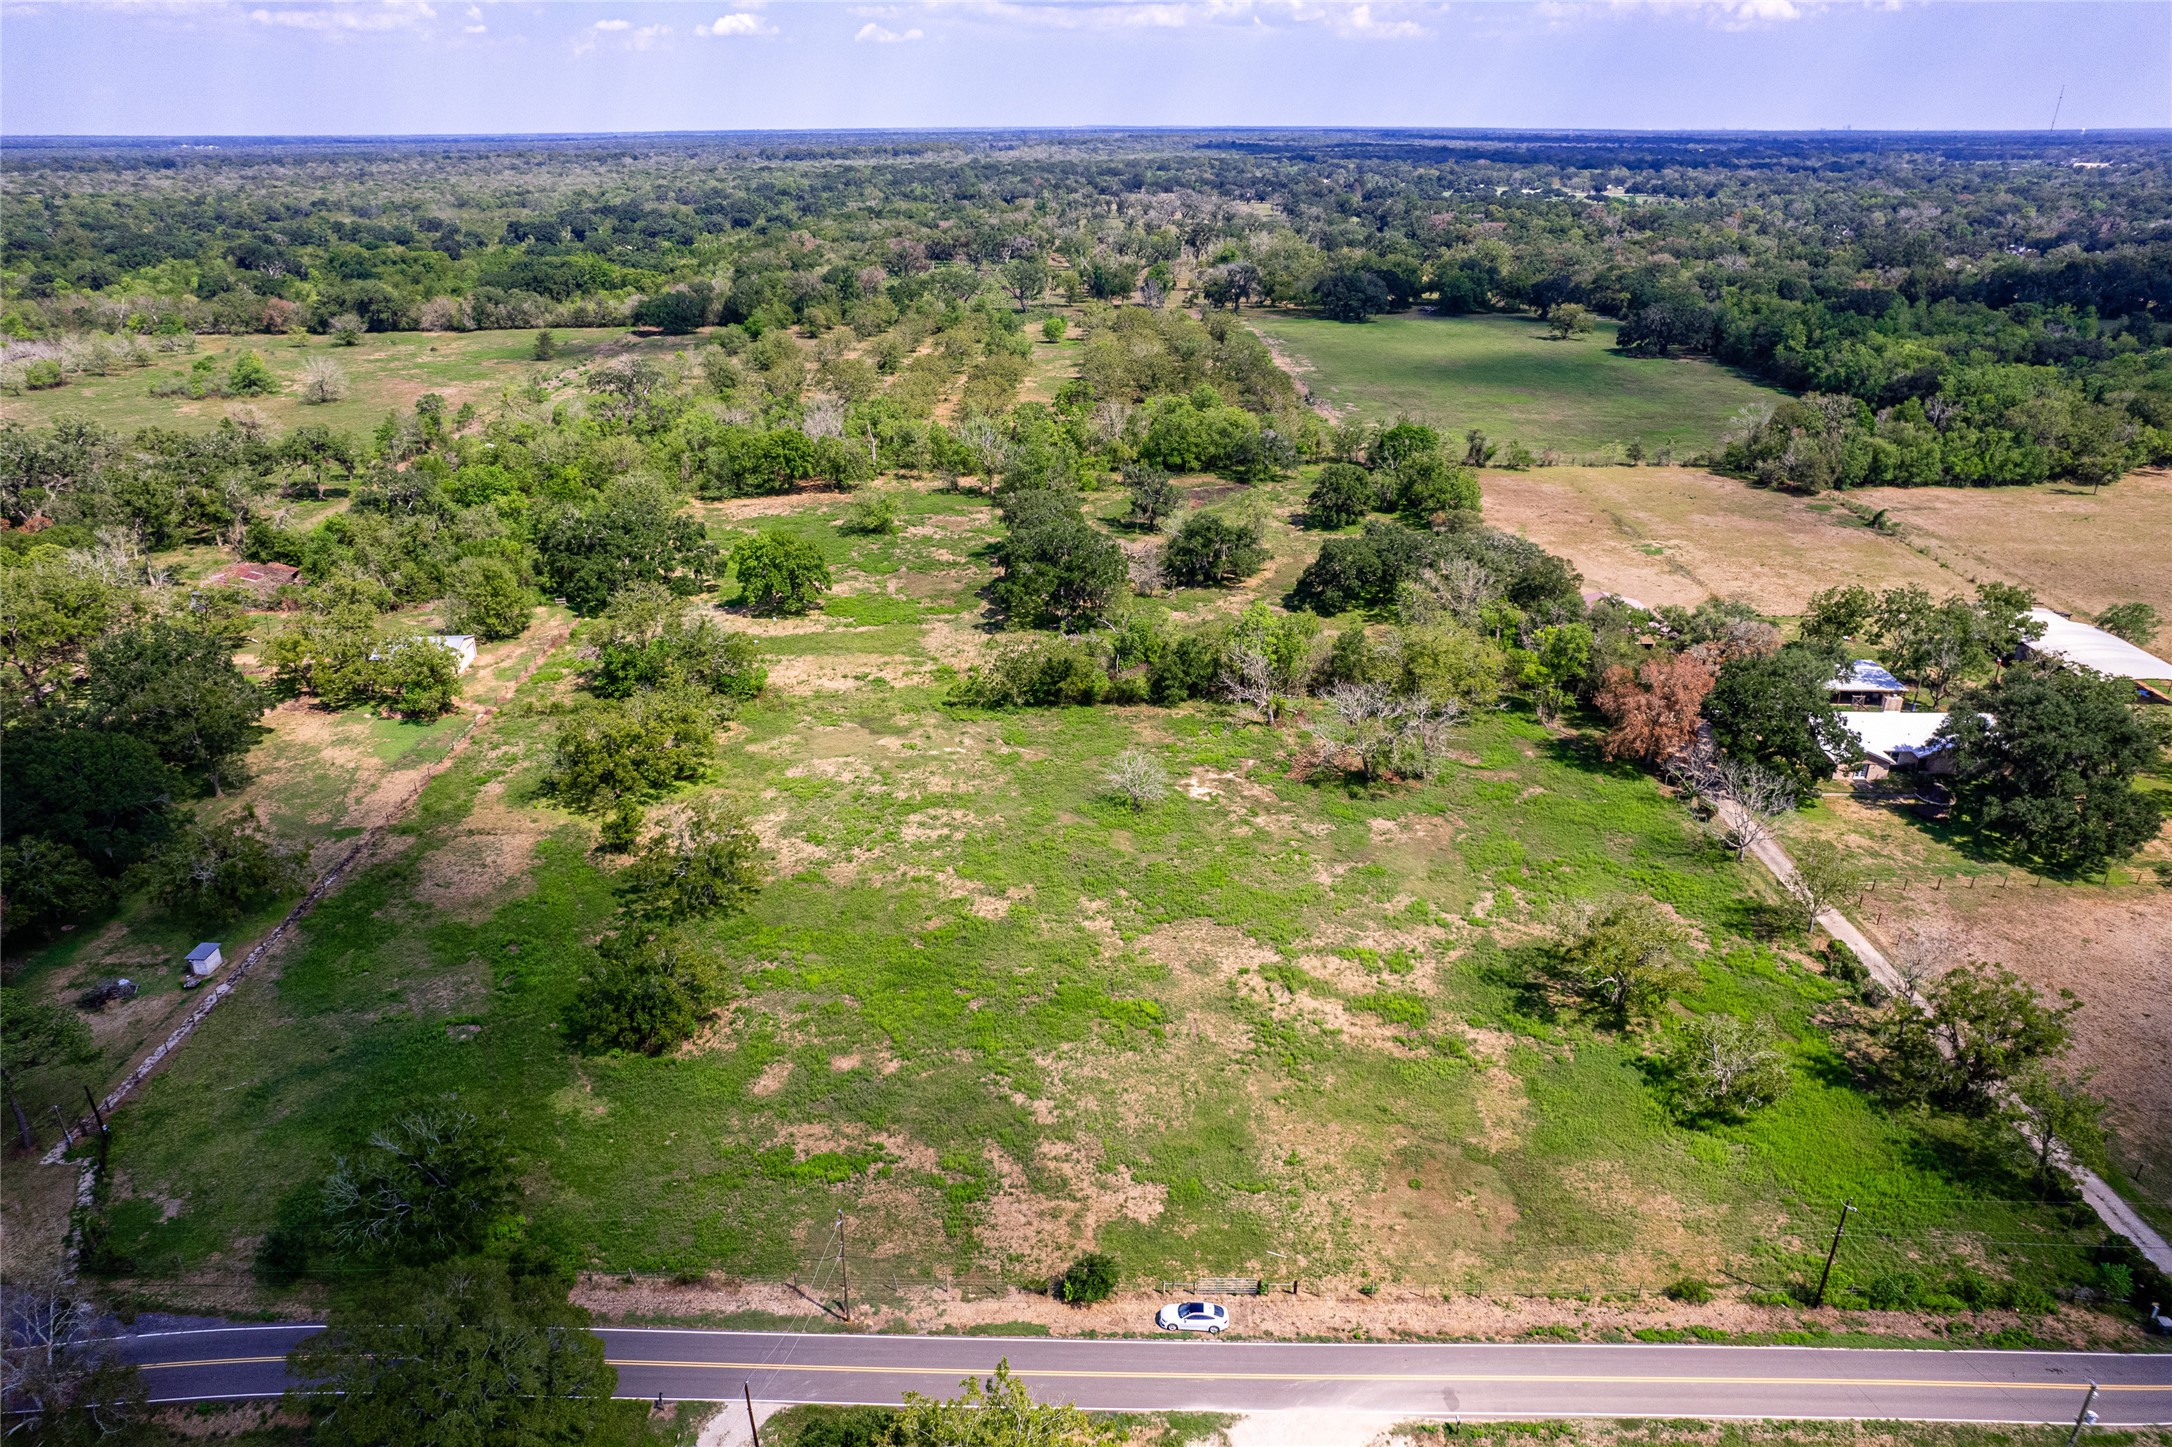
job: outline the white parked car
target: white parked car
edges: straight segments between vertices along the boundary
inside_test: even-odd
[[[1227,1308],[1217,1304],[1194,1301],[1164,1306],[1157,1314],[1156,1323],[1162,1329],[1218,1334],[1228,1325],[1229,1319]]]

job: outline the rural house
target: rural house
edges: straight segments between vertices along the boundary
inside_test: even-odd
[[[1906,688],[1896,676],[1874,661],[1858,658],[1850,663],[1826,685],[1834,704],[1839,709],[1898,711],[1903,707]]]

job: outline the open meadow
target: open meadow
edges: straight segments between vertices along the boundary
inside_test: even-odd
[[[1431,784],[1318,783],[1291,767],[1298,732],[1250,723],[1221,705],[982,712],[945,705],[946,688],[972,658],[994,513],[973,494],[890,485],[903,529],[889,538],[845,535],[835,492],[704,506],[713,537],[757,529],[814,541],[837,572],[839,591],[808,620],[732,620],[762,636],[773,688],[729,727],[718,769],[686,802],[730,800],[755,820],[772,878],[746,914],[695,928],[728,961],[733,998],[709,1029],[663,1057],[570,1054],[559,1022],[611,909],[611,878],[590,825],[538,794],[549,729],[578,660],[547,627],[526,636],[556,648],[359,868],[115,1122],[109,1245],[139,1299],[244,1308],[267,1299],[250,1271],[253,1248],[358,1134],[399,1108],[456,1099],[502,1128],[520,1155],[532,1233],[602,1272],[778,1279],[813,1268],[839,1210],[850,1220],[857,1281],[877,1296],[951,1278],[1029,1284],[1096,1243],[1141,1281],[1218,1273],[1295,1277],[1331,1293],[1382,1284],[1407,1305],[1432,1292],[1646,1296],[1687,1275],[1781,1302],[1817,1263],[1819,1223],[1847,1196],[1874,1222],[1848,1262],[1851,1279],[1955,1252],[2045,1288],[2084,1267],[2084,1223],[1951,1123],[1885,1112],[1855,1088],[1813,1019],[1841,994],[1803,953],[1767,936],[1768,880],[1701,843],[1678,803],[1641,771],[1602,761],[1589,726],[1545,726],[1518,708],[1479,715]],[[1698,980],[1679,1008],[1770,1018],[1797,1077],[1783,1101],[1741,1124],[1686,1124],[1667,1110],[1644,1038],[1604,1028],[1543,983],[1544,939],[1566,910],[1631,892],[1659,898],[1694,930]],[[281,716],[237,809],[306,812],[313,827],[351,833],[374,757],[398,767],[431,733],[310,711]],[[180,936],[139,912],[32,960],[26,980],[56,994],[171,951]],[[1138,811],[1111,799],[1102,776],[1124,749],[1147,749],[1178,783],[1166,802]],[[1296,479],[1258,489],[1280,577],[1308,550]],[[285,752],[298,724],[326,733],[314,767]],[[1218,610],[1230,599],[1177,594],[1173,607]],[[1517,1332],[1514,1316],[1452,1329]]]
[[[1261,309],[1246,314],[1248,322],[1274,345],[1320,404],[1376,421],[1406,414],[1459,436],[1474,427],[1496,443],[1519,441],[1535,453],[1548,448],[1571,454],[1606,452],[1640,439],[1649,453],[1666,446],[1682,456],[1714,445],[1731,417],[1745,407],[1776,402],[1784,395],[1702,360],[1634,358],[1614,349],[1615,325],[1603,321],[1590,335],[1555,341],[1542,322],[1530,316],[1395,314],[1357,325]]]
[[[408,412],[423,394],[437,392],[453,410],[469,402],[480,407],[533,380],[550,386],[564,371],[629,351],[661,352],[668,344],[660,338],[644,342],[622,328],[557,330],[559,350],[551,362],[533,360],[534,331],[366,332],[353,347],[324,336],[196,336],[193,350],[155,353],[148,367],[120,367],[106,375],[71,375],[61,387],[0,397],[0,419],[41,426],[60,418],[81,418],[124,432],[151,426],[207,430],[238,409],[250,409],[278,433],[311,423],[365,435],[389,412]],[[279,390],[259,396],[155,396],[153,386],[187,382],[203,360],[210,362],[209,379],[222,382],[242,352],[252,352],[267,365]],[[346,379],[347,393],[341,400],[315,403],[303,399],[303,367],[313,361],[330,361]]]

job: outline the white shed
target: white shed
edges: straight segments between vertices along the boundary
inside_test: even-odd
[[[456,672],[463,674],[476,661],[478,644],[473,635],[427,635],[424,640],[452,652],[456,659]]]
[[[221,946],[218,942],[201,942],[186,955],[190,974],[199,978],[208,976],[221,967],[224,961]]]
[[[2164,701],[2165,689],[2148,687],[2143,680],[2172,680],[2172,664],[2109,632],[2039,607],[2030,610],[2029,617],[2045,626],[2041,637],[2022,646],[2022,653],[2049,656],[2108,676],[2136,681],[2144,696]]]

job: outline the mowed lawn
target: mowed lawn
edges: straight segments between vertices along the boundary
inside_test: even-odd
[[[1546,447],[1573,454],[1592,453],[1640,438],[1648,450],[1671,446],[1680,456],[1712,446],[1733,414],[1746,405],[1775,402],[1784,395],[1703,360],[1628,358],[1613,349],[1614,324],[1602,322],[1594,334],[1568,341],[1553,341],[1536,318],[1517,316],[1438,317],[1404,313],[1356,325],[1269,311],[1247,313],[1249,323],[1290,358],[1318,400],[1375,420],[1405,413],[1457,433],[1476,427],[1497,443],[1516,439],[1535,452]]]
[[[1950,1127],[1884,1111],[1857,1091],[1811,1021],[1835,992],[1800,954],[1759,941],[1764,876],[1706,850],[1652,779],[1598,758],[1594,733],[1488,710],[1462,732],[1456,760],[1432,783],[1373,787],[1296,775],[1297,729],[1268,730],[1219,706],[978,713],[944,705],[950,670],[976,647],[966,617],[994,525],[982,498],[910,491],[900,535],[854,539],[833,526],[848,501],[833,494],[710,512],[715,536],[754,526],[819,539],[850,591],[807,622],[763,627],[778,687],[728,729],[705,794],[741,805],[763,837],[773,879],[746,915],[696,927],[728,964],[733,997],[710,1030],[666,1058],[573,1056],[558,1024],[612,910],[610,863],[593,853],[594,831],[538,794],[555,706],[574,688],[571,654],[543,670],[428,792],[391,847],[318,909],[290,951],[243,989],[115,1121],[113,1238],[151,1297],[248,1300],[251,1246],[371,1126],[418,1104],[455,1099],[503,1128],[520,1153],[532,1231],[602,1270],[783,1276],[817,1253],[840,1209],[875,1281],[972,1269],[1030,1282],[1098,1243],[1141,1279],[1251,1270],[1351,1289],[1373,1280],[1469,1290],[1655,1290],[1686,1271],[1774,1288],[1816,1270],[1808,1233],[1846,1195],[1877,1216],[1853,1271],[1966,1255],[2048,1287],[2085,1269],[2068,1212],[2036,1206],[2012,1165]],[[1798,1083],[1783,1103],[1741,1125],[1690,1127],[1666,1112],[1643,1037],[1607,1029],[1538,986],[1549,925],[1565,908],[1634,892],[1665,900],[1699,931],[1699,981],[1682,1006],[1771,1018],[1785,1039]],[[1162,805],[1135,813],[1106,796],[1105,770],[1131,746],[1158,757],[1178,785]],[[32,963],[29,979],[57,991],[81,966],[60,957]]]

